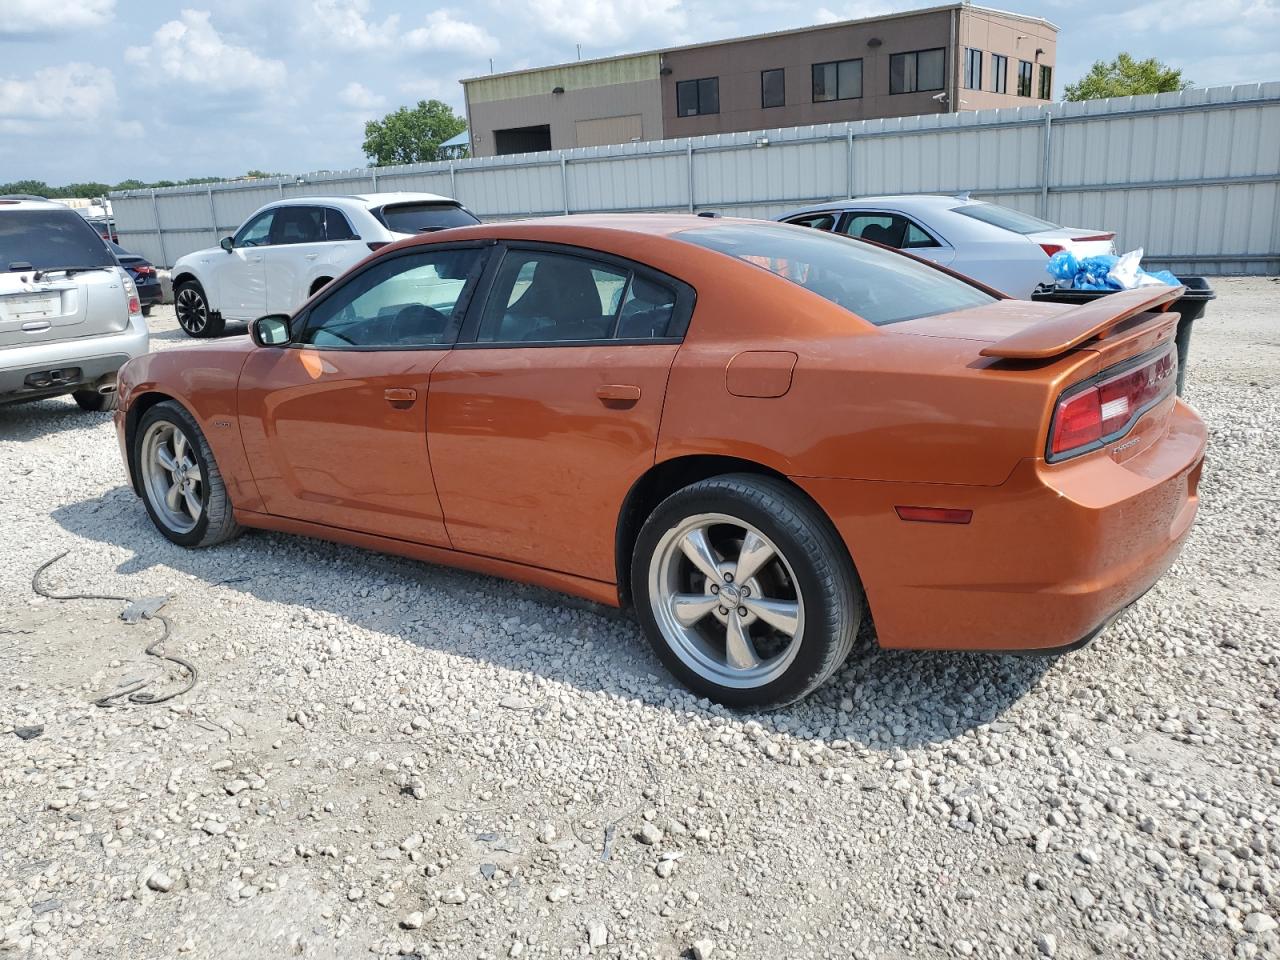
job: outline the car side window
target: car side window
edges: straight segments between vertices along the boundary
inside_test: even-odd
[[[624,267],[563,253],[514,249],[506,253],[495,278],[478,328],[478,343],[585,342],[615,339],[650,339],[668,336],[676,303],[675,292]]]
[[[938,242],[915,222],[900,214],[877,212],[854,212],[848,214],[841,228],[841,232],[852,237],[868,240],[899,249],[906,249],[939,246]]]
[[[830,231],[834,229],[836,220],[836,215],[832,213],[821,213],[802,216],[786,222],[823,231]]]
[[[303,331],[297,342],[327,348],[407,348],[451,344],[456,339],[467,303],[482,271],[485,251],[478,248],[436,250],[403,255],[381,260],[340,285],[311,309]]]
[[[235,236],[233,242],[233,247],[252,247],[269,245],[273,221],[276,210],[268,210],[253,218],[240,229]]]
[[[271,244],[276,245],[285,245],[322,242],[325,240],[324,212],[322,208],[307,206],[285,206],[276,209],[274,221],[271,231]]]
[[[358,240],[359,238],[351,226],[347,218],[341,211],[331,208],[323,208],[325,237],[327,241],[339,241]]]

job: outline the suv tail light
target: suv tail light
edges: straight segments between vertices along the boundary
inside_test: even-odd
[[[141,315],[141,306],[140,299],[136,284],[124,268],[117,268],[122,279],[128,310],[130,317]]]
[[[1049,434],[1047,460],[1054,462],[1082,454],[1124,436],[1142,414],[1170,396],[1175,391],[1177,375],[1177,357],[1175,345],[1171,343],[1157,351],[1105,371],[1096,377],[1065,392],[1058,400]]]

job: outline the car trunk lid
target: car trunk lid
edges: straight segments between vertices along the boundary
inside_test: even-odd
[[[16,347],[36,343],[106,334],[125,330],[129,320],[127,295],[121,269],[112,267],[67,275],[55,272],[36,281],[36,271],[0,273],[0,349]]]

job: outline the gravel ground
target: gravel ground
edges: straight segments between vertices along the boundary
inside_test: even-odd
[[[59,399],[0,413],[0,956],[169,958],[406,956],[475,958],[595,956],[632,958],[1245,957],[1280,955],[1280,620],[1280,283],[1217,280],[1218,299],[1195,334],[1189,393],[1212,429],[1199,522],[1177,567],[1088,649],[1056,659],[884,652],[864,643],[833,681],[801,705],[772,714],[737,714],[695,700],[664,675],[631,620],[539,590],[304,539],[253,532],[226,547],[187,553],[159,537],[124,481],[110,421]],[[38,564],[69,549],[47,578],[61,590],[170,596],[174,633],[166,648],[199,664],[200,686],[165,705],[92,706],[92,699],[136,678],[154,678],[153,691],[182,685],[141,653],[160,627],[123,624],[115,601],[41,601],[28,584]],[[158,350],[182,341],[166,307],[153,318]]]

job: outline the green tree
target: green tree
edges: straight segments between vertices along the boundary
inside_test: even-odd
[[[449,106],[441,101],[434,99],[427,101],[419,101],[415,108],[403,107],[387,115],[382,120],[366,122],[363,152],[377,166],[425,162],[439,159],[438,144],[455,136],[467,128],[465,120],[457,116]]]
[[[11,194],[24,194],[45,197],[49,196],[51,188],[44,181],[26,180],[18,181],[0,184],[0,195]]]
[[[1065,100],[1076,101],[1178,91],[1192,86],[1191,81],[1183,79],[1181,70],[1166,66],[1154,58],[1137,61],[1129,53],[1121,53],[1112,62],[1096,61],[1086,75],[1077,82],[1065,87]]]

